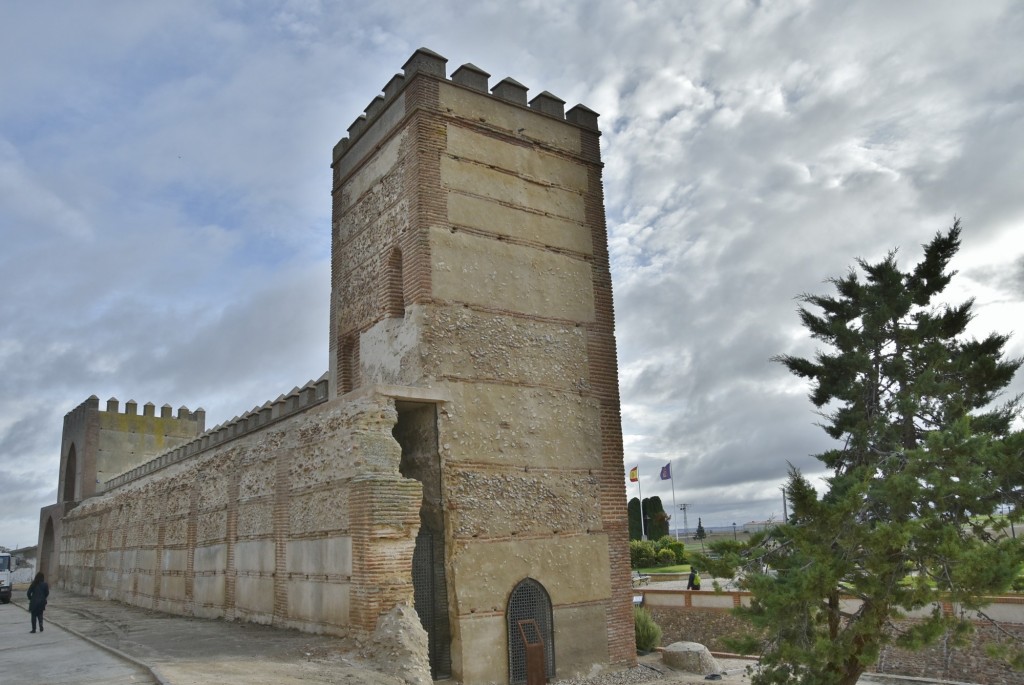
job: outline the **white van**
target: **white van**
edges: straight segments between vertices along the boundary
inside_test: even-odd
[[[0,552],[0,603],[5,604],[11,602],[12,592],[12,578],[14,569],[13,567],[14,561],[9,552]]]

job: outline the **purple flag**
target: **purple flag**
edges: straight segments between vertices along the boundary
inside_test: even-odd
[[[660,480],[667,480],[671,479],[671,462],[662,467],[660,474]]]

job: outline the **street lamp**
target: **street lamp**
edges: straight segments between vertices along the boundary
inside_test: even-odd
[[[734,521],[732,524],[734,536],[734,541],[738,539],[737,536],[736,528],[736,524]]]

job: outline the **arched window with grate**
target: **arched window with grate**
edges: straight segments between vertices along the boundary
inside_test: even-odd
[[[509,669],[509,682],[513,685],[525,683],[527,674],[526,648],[517,622],[525,620],[534,620],[541,634],[543,644],[547,678],[555,677],[555,664],[553,640],[553,624],[551,600],[545,588],[538,582],[530,578],[526,578],[516,585],[509,598],[506,612],[508,643]]]

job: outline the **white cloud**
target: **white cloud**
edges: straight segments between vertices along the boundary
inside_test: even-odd
[[[779,352],[809,353],[814,348],[797,325],[795,295],[824,289],[823,279],[843,273],[856,257],[876,258],[897,245],[907,265],[931,235],[962,215],[966,228],[955,297],[978,296],[980,330],[1016,330],[1010,349],[1024,354],[1024,243],[1023,157],[1024,131],[1024,9],[1012,2],[962,3],[682,2],[396,2],[366,3],[287,0],[256,6],[187,1],[154,5],[123,0],[97,8],[70,2],[5,6],[0,60],[19,67],[0,71],[0,287],[0,397],[17,398],[2,411],[0,462],[20,465],[3,491],[18,491],[24,515],[1,544],[32,539],[38,508],[54,499],[61,416],[90,395],[206,407],[212,425],[319,375],[326,367],[331,147],[415,48],[425,45],[449,57],[449,71],[469,61],[492,73],[492,84],[506,76],[600,112],[628,463],[651,475],[670,458],[676,465],[677,492],[709,526],[762,518],[782,509],[775,488],[790,461],[814,473],[812,454],[827,445],[801,384],[768,359]],[[668,484],[649,480],[644,493],[668,496]]]

